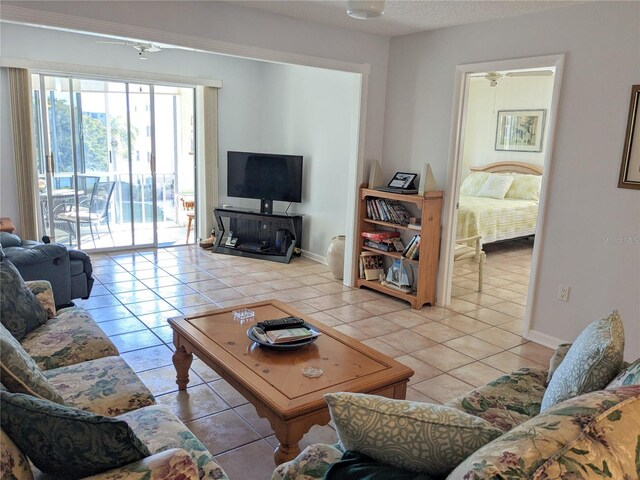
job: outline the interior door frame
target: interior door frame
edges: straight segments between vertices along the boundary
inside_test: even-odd
[[[447,175],[447,190],[450,194],[445,197],[443,213],[442,245],[438,278],[437,304],[441,306],[449,305],[451,301],[452,281],[454,264],[453,259],[456,235],[457,205],[459,195],[462,159],[462,151],[466,122],[466,108],[469,92],[469,78],[471,74],[483,72],[548,67],[555,66],[555,73],[550,109],[547,119],[547,146],[544,157],[544,174],[542,180],[536,232],[536,237],[542,238],[547,208],[547,197],[554,146],[554,141],[564,65],[564,54],[503,60],[471,64],[458,65],[455,72],[451,134]],[[523,328],[523,336],[527,336],[530,328],[536,291],[541,242],[534,242],[527,302]]]

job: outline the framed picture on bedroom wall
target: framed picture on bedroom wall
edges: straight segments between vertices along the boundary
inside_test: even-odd
[[[546,109],[526,109],[522,110],[498,110],[497,119],[495,151],[542,152],[543,139],[545,125]]]
[[[638,111],[640,107],[640,85],[633,85],[629,111],[627,129],[625,139],[621,169],[618,186],[620,188],[640,189],[640,116]]]

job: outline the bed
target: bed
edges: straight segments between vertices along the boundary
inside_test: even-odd
[[[463,182],[460,193],[456,238],[474,237],[480,234],[482,244],[521,237],[535,235],[542,174],[542,168],[534,165],[520,162],[499,162],[477,167],[470,167],[471,173]]]

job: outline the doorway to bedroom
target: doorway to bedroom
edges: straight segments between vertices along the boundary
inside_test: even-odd
[[[449,304],[468,317],[459,327],[472,330],[481,324],[491,324],[493,328],[473,334],[491,343],[517,350],[528,330],[530,301],[535,288],[535,267],[542,230],[543,197],[553,136],[554,114],[559,86],[557,75],[558,64],[546,58],[548,63],[520,61],[497,62],[473,66],[464,72],[459,116],[458,143],[452,167],[453,172],[451,190],[454,194],[449,227],[451,260],[449,264],[446,293],[455,297]]]

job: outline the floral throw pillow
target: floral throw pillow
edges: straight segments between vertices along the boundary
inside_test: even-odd
[[[619,387],[635,385],[640,385],[640,358],[633,363],[625,369],[619,373],[619,375],[615,377],[613,381],[607,385],[606,389],[611,389]]]

